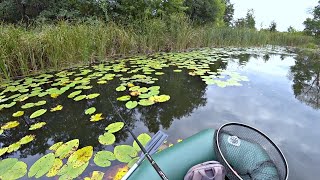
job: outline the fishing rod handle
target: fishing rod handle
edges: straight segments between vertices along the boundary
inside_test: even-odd
[[[165,174],[156,163],[149,154],[146,154],[146,156],[149,161],[153,167],[159,175],[160,176],[162,180],[168,180],[167,176]]]

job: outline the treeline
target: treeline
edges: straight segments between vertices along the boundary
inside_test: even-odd
[[[63,20],[66,21],[74,21],[101,20],[109,23],[110,21],[122,24],[127,24],[135,22],[139,22],[156,18],[159,18],[163,20],[168,20],[174,15],[179,16],[184,15],[188,17],[197,24],[212,23],[219,26],[226,25],[231,25],[233,18],[234,9],[229,0],[18,0],[3,0],[0,4],[0,21],[8,23],[24,23],[29,25],[36,22],[54,22]]]

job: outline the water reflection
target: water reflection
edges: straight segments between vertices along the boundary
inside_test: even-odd
[[[296,98],[300,101],[305,103],[310,106],[316,109],[319,109],[320,107],[320,65],[319,61],[320,57],[318,53],[309,52],[305,52],[303,53],[299,53],[295,61],[295,65],[290,68],[290,78],[292,78],[293,82],[292,89],[293,87],[294,94]]]

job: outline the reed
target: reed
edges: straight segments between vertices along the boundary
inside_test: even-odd
[[[203,26],[194,26],[185,18],[178,18],[167,21],[157,19],[151,20],[132,25],[123,26],[112,23],[106,24],[100,21],[71,24],[63,22],[53,25],[40,25],[32,29],[27,30],[23,27],[4,24],[0,26],[0,78],[7,79],[36,73],[40,71],[57,70],[75,65],[83,64],[87,64],[98,61],[102,61],[111,56],[118,55],[127,55],[142,54],[163,51],[180,51],[190,48],[235,46],[259,46],[270,45],[293,46],[309,46],[314,44],[315,40],[311,37],[296,33],[288,33],[261,31],[247,29],[227,28],[229,27],[217,28],[209,25]]]

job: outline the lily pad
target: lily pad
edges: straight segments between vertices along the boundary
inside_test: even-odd
[[[131,96],[127,95],[119,97],[116,99],[119,101],[127,101],[131,99]]]
[[[79,139],[76,139],[69,141],[65,143],[58,148],[55,153],[55,156],[61,158],[59,159],[63,159],[69,157],[72,153],[76,151],[79,145]]]
[[[138,155],[136,150],[132,146],[126,145],[119,145],[114,148],[114,154],[117,160],[121,162],[127,163],[131,161],[133,157],[136,157]]]
[[[94,113],[96,110],[96,108],[94,107],[90,107],[92,108],[87,109],[85,112],[86,115],[90,115]]]
[[[72,154],[68,159],[67,164],[72,165],[73,168],[77,168],[83,165],[88,162],[91,158],[93,154],[93,147],[91,146],[87,146],[80,149],[79,149]]]
[[[129,109],[132,109],[136,107],[138,105],[137,101],[129,101],[126,103],[126,107]]]
[[[57,107],[51,108],[50,112],[52,112],[59,111],[63,109],[63,107],[64,106],[60,105],[55,106]]]
[[[82,90],[78,90],[78,91],[73,92],[68,95],[68,98],[73,98],[79,95],[80,93],[81,95]]]
[[[10,153],[18,150],[21,146],[21,143],[20,145],[17,141],[16,143],[14,143],[9,146],[8,147],[7,153]]]
[[[126,87],[124,86],[120,86],[116,88],[116,91],[119,91],[117,92],[121,91],[125,91],[126,89]]]
[[[61,159],[57,158],[56,159],[55,157],[54,162],[51,168],[46,175],[48,177],[52,177],[56,176],[58,172],[62,166],[63,165],[63,161]]]
[[[24,176],[27,172],[27,164],[14,158],[7,158],[7,159],[0,161],[0,179],[7,180],[11,180],[18,179]]]
[[[1,127],[2,130],[5,130],[10,129],[16,127],[20,124],[18,121],[12,121],[8,122],[2,126]]]
[[[30,168],[28,175],[29,178],[32,177],[38,178],[43,176],[44,175],[50,170],[53,165],[55,161],[55,158],[54,153],[50,153],[46,155],[37,160]]]
[[[45,125],[46,125],[46,122],[37,122],[39,123],[32,124],[29,129],[30,130],[35,130],[41,128]]]
[[[119,131],[124,127],[124,123],[122,122],[117,122],[110,124],[104,129],[110,133],[114,133]]]
[[[114,135],[112,133],[108,132],[107,132],[102,135],[100,135],[98,139],[99,143],[103,144],[104,145],[110,145],[114,143],[116,139]]]
[[[162,95],[158,96],[153,96],[149,98],[150,101],[159,102],[165,102],[169,100],[170,100],[170,96],[168,95]]]
[[[23,115],[24,113],[24,111],[18,111],[12,114],[14,115],[11,116],[15,117],[19,117]]]
[[[35,139],[35,135],[27,135],[25,136],[18,141],[18,143],[22,145],[25,144],[26,144],[34,140]]]
[[[90,119],[91,122],[94,122],[99,121],[103,119],[102,114],[103,113],[99,113],[99,114],[92,115]]]
[[[149,106],[154,104],[154,101],[150,101],[149,99],[143,99],[139,101],[138,104],[144,106]]]
[[[137,161],[138,161],[139,157],[136,157],[132,159],[127,165],[130,169]]]
[[[137,138],[142,145],[145,146],[151,139],[150,135],[146,134],[147,133],[143,133],[141,134],[137,137]],[[140,151],[140,148],[136,142],[135,140],[133,143],[133,147],[137,150],[135,151]]]
[[[9,147],[2,147],[4,148],[0,148],[0,157],[7,152],[8,148]]]
[[[41,106],[46,104],[46,101],[44,100],[40,100],[42,101],[38,101],[36,104],[35,102],[35,106]]]
[[[151,97],[153,95],[147,94],[140,94],[139,97],[141,99],[147,99]]]
[[[75,96],[74,101],[79,101],[84,99],[88,96],[84,95],[81,95],[76,97]]]
[[[116,160],[115,156],[112,152],[108,151],[101,151],[97,152],[94,156],[94,163],[98,166],[103,167],[107,167],[111,165],[111,162],[110,161]]]
[[[77,168],[72,168],[72,166],[71,165],[67,165],[67,164],[62,167],[58,173],[58,175],[61,175],[59,179],[60,180],[67,180],[74,179],[81,175],[87,167],[89,164],[89,162],[88,162],[83,165]]]
[[[35,106],[35,103],[26,103],[28,104],[23,104],[25,105],[21,106],[22,109],[26,109],[31,108]]]
[[[41,109],[39,110],[38,110],[32,114],[31,115],[30,117],[31,119],[36,118],[42,115],[48,111],[45,109]]]
[[[49,150],[55,151],[64,143],[62,142],[58,142],[49,147]]]
[[[104,173],[99,171],[93,171],[92,176],[90,177],[85,177],[84,180],[103,180]]]
[[[99,93],[95,93],[93,94],[88,95],[87,94],[86,99],[93,99],[101,95]]]

